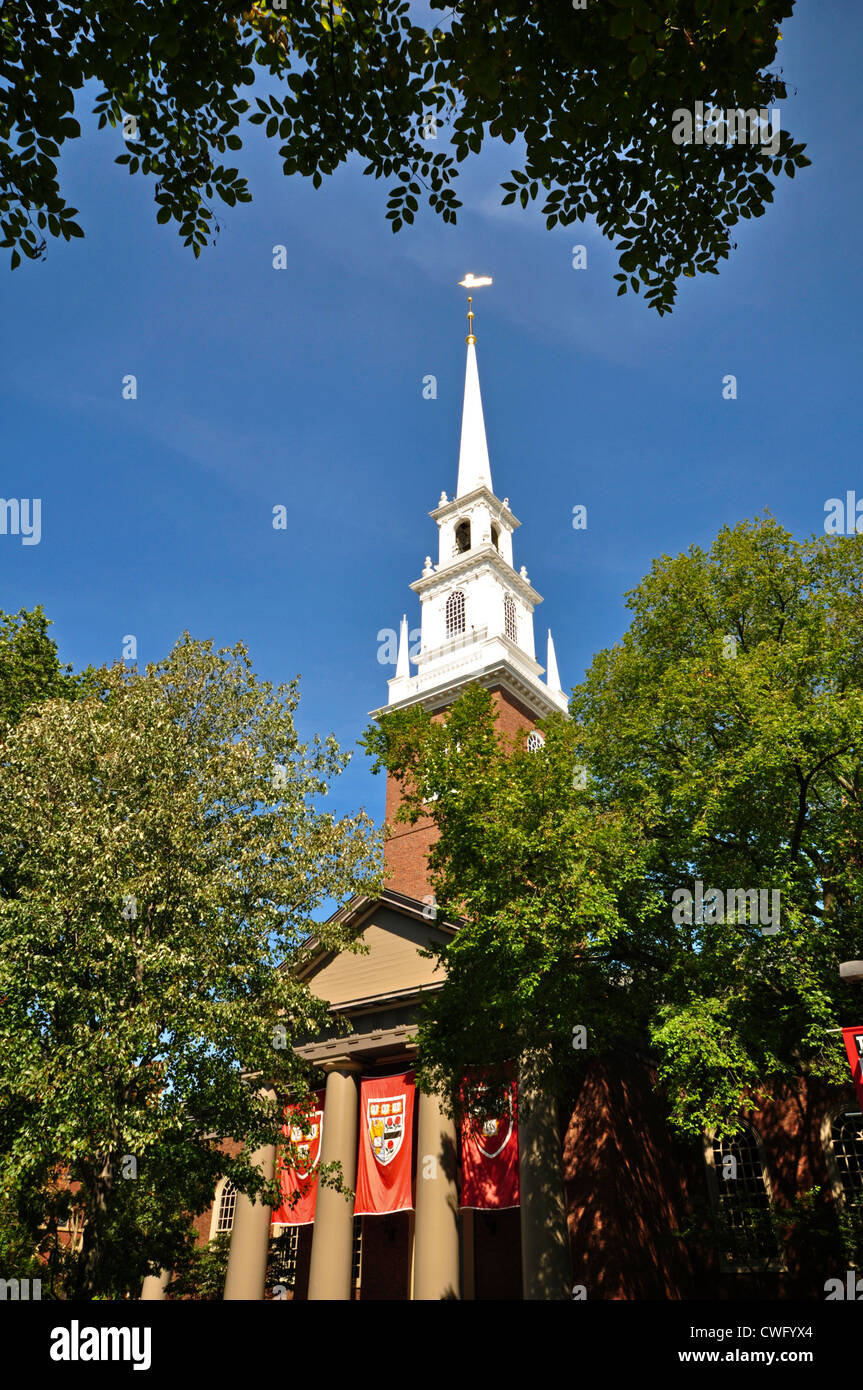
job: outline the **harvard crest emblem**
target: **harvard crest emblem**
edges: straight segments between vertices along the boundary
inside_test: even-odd
[[[305,1129],[299,1125],[291,1125],[289,1136],[295,1163],[294,1172],[301,1181],[306,1179],[314,1170],[319,1162],[323,1125],[323,1109],[316,1109],[311,1114],[309,1127]]]
[[[504,1114],[494,1112],[501,1109],[500,1102],[495,1107],[490,1090],[478,1087],[477,1108],[488,1107],[485,1114],[475,1112],[471,1122],[477,1147],[486,1158],[495,1158],[505,1149],[513,1130],[514,1120],[513,1103],[511,1089],[508,1090],[504,1104]]]
[[[370,1143],[374,1157],[379,1164],[386,1166],[396,1157],[401,1148],[405,1133],[406,1099],[405,1092],[387,1097],[367,1100],[367,1124]]]

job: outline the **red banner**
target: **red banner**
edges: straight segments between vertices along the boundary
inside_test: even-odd
[[[843,1037],[851,1068],[858,1099],[863,1111],[863,1026],[842,1028]]]
[[[462,1099],[468,1110],[462,1120],[462,1178],[461,1207],[485,1210],[497,1210],[519,1206],[517,1095],[516,1082],[511,1080],[502,1090],[474,1082],[467,1083],[462,1092]]]
[[[363,1080],[361,1084],[359,1152],[355,1215],[373,1215],[413,1209],[412,1184],[413,1169],[412,1156],[413,1147],[414,1075],[413,1071],[391,1077]]]
[[[279,1154],[279,1171],[282,1201],[278,1209],[273,1212],[272,1224],[305,1225],[314,1223],[318,1179],[318,1167],[321,1149],[324,1115],[324,1101],[325,1091],[321,1090],[310,1095],[311,1108],[295,1105],[286,1106],[285,1114],[288,1122],[281,1130],[291,1146],[285,1154]],[[300,1194],[292,1206],[289,1200],[296,1193]]]

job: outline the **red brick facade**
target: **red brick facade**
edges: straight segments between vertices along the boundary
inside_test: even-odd
[[[836,1233],[834,1204],[821,1131],[825,1114],[837,1105],[856,1110],[852,1089],[829,1088],[798,1078],[783,1085],[775,1101],[752,1114],[772,1192],[782,1270],[754,1273],[724,1271],[710,1233],[711,1200],[701,1139],[681,1140],[671,1135],[653,1071],[647,1065],[616,1063],[590,1067],[564,1129],[563,1161],[574,1284],[584,1284],[588,1300],[654,1299],[823,1298],[824,1281],[847,1267]],[[812,1215],[794,1232],[783,1235],[782,1217],[796,1200],[818,1187]]]
[[[395,820],[396,813],[403,799],[400,785],[396,779],[388,776],[386,789],[385,822],[388,837],[385,848],[386,888],[421,901],[432,898],[427,872],[427,855],[436,837],[435,823],[429,818],[422,818],[414,826]],[[495,686],[490,690],[496,710],[499,731],[508,738],[521,731],[527,732],[536,725],[536,716],[509,692]],[[442,720],[445,712],[440,710],[432,717]]]

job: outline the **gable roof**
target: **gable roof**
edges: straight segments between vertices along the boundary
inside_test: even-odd
[[[358,939],[369,948],[365,953],[334,952],[321,943],[309,942],[310,955],[296,973],[317,995],[339,1010],[363,1009],[381,1003],[405,1003],[430,988],[439,988],[443,981],[443,971],[436,960],[423,957],[419,952],[430,944],[441,944],[453,938],[457,929],[452,923],[430,922],[428,905],[401,894],[385,891],[378,897],[356,896],[328,920],[352,927]]]

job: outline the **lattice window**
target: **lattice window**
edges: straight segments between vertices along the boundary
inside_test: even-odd
[[[863,1260],[863,1116],[841,1112],[831,1117],[826,1117],[825,1127],[822,1131],[829,1166],[833,1180],[834,1195],[839,1203],[843,1222],[847,1222],[850,1228],[848,1233],[859,1252],[857,1257]]]
[[[356,1290],[360,1288],[362,1275],[362,1217],[355,1215],[353,1230],[352,1265],[352,1282]]]
[[[230,1232],[233,1226],[236,1204],[237,1193],[230,1183],[226,1183],[223,1187],[221,1192],[215,1230],[216,1234]]]
[[[447,598],[445,611],[446,621],[446,633],[447,637],[465,633],[465,599],[463,591],[455,591]]]
[[[845,1197],[848,1202],[855,1200],[863,1204],[863,1117],[842,1115],[835,1117],[831,1127],[831,1137],[834,1157]]]
[[[293,1288],[296,1282],[299,1236],[299,1227],[295,1225],[283,1227],[280,1233],[271,1240],[268,1269],[268,1284],[282,1284],[287,1288]]]
[[[533,753],[543,747],[545,740],[543,734],[537,730],[532,730],[527,738],[527,750]]]
[[[505,635],[513,642],[517,642],[517,621],[516,610],[514,602],[510,595],[504,595],[504,615]]]
[[[711,1139],[706,1154],[713,1198],[717,1212],[721,1254],[726,1268],[749,1270],[779,1264],[779,1253],[773,1224],[769,1181],[756,1136],[748,1124],[743,1131],[731,1139]]]

